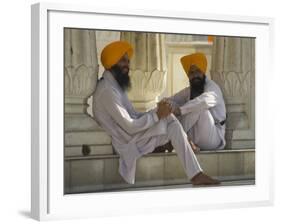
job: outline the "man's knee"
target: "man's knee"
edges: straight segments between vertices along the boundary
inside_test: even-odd
[[[181,119],[181,121],[188,121],[197,120],[201,119],[205,117],[209,117],[211,114],[209,110],[207,109],[203,109],[199,111],[190,112],[192,113],[185,114],[180,117]]]
[[[200,110],[198,121],[199,123],[203,123],[205,125],[209,124],[210,125],[214,124],[214,120],[212,115],[210,111],[208,110],[202,110],[201,112]]]
[[[204,110],[192,112],[181,116],[182,117],[179,117],[180,122],[182,125],[184,130],[187,132],[191,130],[193,126],[199,123],[204,122],[208,119],[209,115],[211,115],[209,110],[205,109]]]
[[[202,109],[199,114],[201,115],[199,116],[207,116],[211,115],[210,110],[206,109]]]
[[[185,132],[184,131],[182,125],[178,119],[173,115],[172,114],[168,122],[168,132],[173,133]]]

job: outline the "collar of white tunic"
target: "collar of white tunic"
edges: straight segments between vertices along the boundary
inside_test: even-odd
[[[115,79],[113,75],[109,70],[105,70],[102,76],[106,81],[110,82],[110,83],[114,88],[118,89],[118,91],[124,94],[124,92],[121,88],[118,83]]]
[[[207,84],[208,83],[210,79],[206,76],[205,80],[205,84]]]

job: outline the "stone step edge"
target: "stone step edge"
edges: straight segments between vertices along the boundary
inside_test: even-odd
[[[250,180],[246,180],[230,181],[225,181],[220,184],[222,185],[214,185],[198,186],[194,186],[190,183],[184,184],[178,184],[161,186],[141,187],[131,188],[127,188],[111,190],[110,189],[98,192],[98,191],[93,193],[112,192],[133,191],[152,190],[170,190],[179,189],[190,188],[215,187],[223,187],[244,186],[255,185],[255,180],[251,179]]]
[[[213,177],[221,181],[222,185],[215,185],[197,186],[193,186],[188,179],[181,179],[165,182],[165,183],[157,181],[150,181],[149,183],[145,182],[139,182],[133,185],[125,184],[127,183],[117,184],[112,184],[109,186],[102,189],[98,189],[90,191],[83,191],[75,190],[75,188],[72,192],[68,190],[66,190],[66,194],[88,193],[98,193],[119,191],[134,190],[141,190],[141,188],[148,188],[155,189],[159,188],[168,189],[166,188],[173,189],[177,188],[180,186],[186,187],[186,185],[194,188],[209,187],[219,187],[224,185],[222,184],[233,182],[231,183],[244,181],[244,182],[248,181],[248,185],[255,185],[255,176],[253,175],[242,176],[238,175],[240,176],[215,176]],[[235,185],[238,186],[242,186],[240,185]],[[233,185],[228,185],[231,186]]]
[[[82,160],[87,159],[85,160],[94,159],[110,159],[114,158],[118,159],[120,156],[116,154],[108,155],[110,154],[106,154],[102,155],[98,155],[82,156],[66,156],[65,159],[66,161],[73,160]],[[224,149],[220,150],[203,150],[198,153],[196,153],[196,155],[205,154],[211,154],[230,153],[236,153],[251,152],[255,152],[255,149]],[[163,153],[149,153],[142,156],[143,157],[147,157],[170,156],[174,156],[178,154],[176,152],[172,152],[168,153],[169,152],[165,152]]]

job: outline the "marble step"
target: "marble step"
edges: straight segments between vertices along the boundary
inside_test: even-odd
[[[152,186],[143,186],[145,187],[140,186],[125,188],[126,187],[120,188],[105,190],[100,191],[101,192],[114,192],[119,191],[117,192],[128,191],[151,190],[170,189],[190,188],[194,188],[201,187],[203,186],[194,186],[190,183],[185,183],[187,184],[176,184],[164,185],[156,186],[158,185]],[[204,186],[205,187],[209,187],[236,186],[249,185],[253,185],[255,184],[255,180],[253,178],[249,178],[238,176],[235,176],[231,177],[227,178],[229,179],[221,178],[217,178],[220,179],[221,183],[220,185]],[[96,192],[100,192],[98,191],[96,191]]]
[[[79,156],[67,157],[65,160],[65,193],[72,193],[95,192],[117,190],[132,188],[177,185],[188,184],[190,183],[185,174],[176,153],[154,153],[148,154],[142,157],[137,161],[136,178],[136,183],[133,185],[127,184],[118,173],[119,155],[99,155]],[[247,180],[255,180],[255,149],[240,149],[238,150],[222,150],[202,151],[196,155],[204,171],[210,175],[226,181]]]
[[[65,146],[80,146],[85,144],[86,145],[107,145],[111,144],[111,138],[103,131],[76,131],[74,132],[66,132],[65,135]]]
[[[90,156],[101,155],[110,155],[114,154],[114,150],[113,149],[112,144],[106,144],[102,145],[86,145],[85,149],[83,146],[85,145],[77,146],[65,146],[65,156],[69,158],[70,157],[80,157],[86,155]]]

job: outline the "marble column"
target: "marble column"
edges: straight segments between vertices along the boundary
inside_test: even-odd
[[[226,136],[227,143],[226,148],[255,148],[255,38],[224,37],[214,37],[212,60],[212,65],[210,73],[212,78],[221,88],[225,99],[227,111]]]
[[[162,34],[147,33],[133,32],[121,32],[121,40],[125,40],[132,44],[134,50],[134,54],[131,60],[130,65],[130,75],[132,83],[132,87],[128,94],[129,98],[132,102],[135,108],[140,111],[146,111],[154,107],[159,97],[162,93],[166,87],[166,61],[164,41],[164,35]]]
[[[98,125],[93,118],[87,112],[88,105],[87,100],[93,93],[96,87],[99,67],[97,57],[96,40],[95,31],[79,29],[65,29],[64,34],[64,59],[64,75],[65,81],[64,85],[65,97],[64,101],[65,105],[65,128],[65,156],[79,156],[95,154],[105,154],[112,153],[111,139]]]

